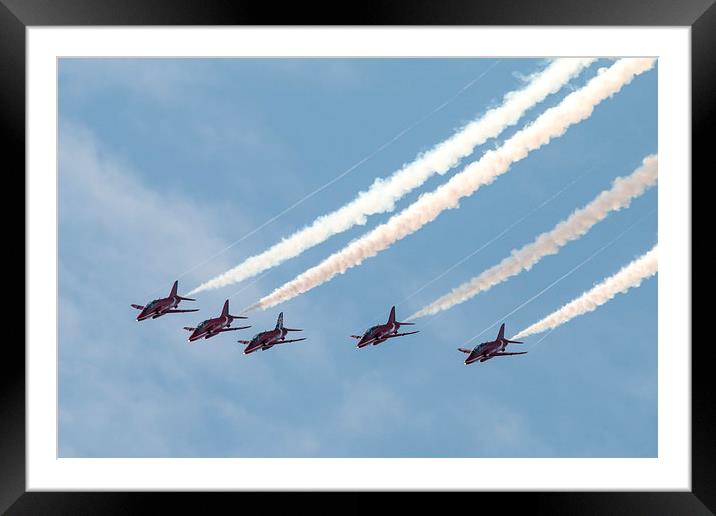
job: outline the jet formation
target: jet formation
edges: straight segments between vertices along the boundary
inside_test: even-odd
[[[204,320],[196,326],[185,326],[183,329],[191,332],[188,338],[189,343],[204,339],[208,339],[223,333],[251,328],[251,325],[232,327],[232,323],[238,319],[247,319],[247,317],[229,314],[229,301],[227,298],[219,316]],[[359,349],[371,345],[375,346],[391,339],[419,333],[418,331],[399,332],[402,326],[414,325],[414,323],[396,321],[395,306],[392,306],[386,323],[370,327],[361,335],[351,335],[351,338],[358,340],[356,347]],[[301,332],[303,329],[288,328],[283,325],[283,311],[278,316],[275,328],[258,333],[249,340],[238,340],[237,342],[246,346],[243,353],[249,354],[259,350],[264,351],[278,345],[303,341],[307,338],[286,339],[289,332]],[[199,309],[178,309],[180,301],[197,301],[194,299],[177,295],[178,281],[175,281],[168,297],[153,300],[145,305],[131,304],[132,308],[140,311],[136,318],[137,321],[158,318],[167,314],[197,312]],[[498,356],[520,355],[528,352],[506,352],[507,344],[522,344],[523,342],[510,340],[504,337],[505,324],[503,323],[495,340],[481,343],[471,349],[459,347],[458,350],[468,355],[464,362],[466,366],[476,362],[484,362]]]

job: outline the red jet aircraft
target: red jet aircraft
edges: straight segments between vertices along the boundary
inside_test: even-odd
[[[418,333],[417,331],[402,333],[398,333],[399,328],[403,325],[415,325],[411,323],[396,322],[395,315],[395,306],[392,306],[390,313],[389,318],[386,324],[378,325],[371,327],[361,336],[355,335],[351,335],[351,337],[359,340],[356,348],[361,348],[371,344],[376,345],[381,343],[388,339]]]
[[[505,338],[504,333],[505,324],[503,323],[501,326],[496,340],[479,344],[475,348],[471,350],[463,348],[457,348],[460,351],[469,355],[464,361],[465,365],[469,365],[477,361],[484,362],[496,356],[504,356],[525,354],[528,352],[505,352],[507,344],[514,343],[524,343],[519,341],[512,341]]]
[[[131,304],[132,307],[141,311],[135,320],[142,321],[151,317],[155,319],[167,313],[176,313],[195,312],[199,309],[178,310],[176,308],[181,300],[192,301],[196,301],[194,299],[183,297],[177,295],[178,281],[175,281],[168,297],[153,300],[145,306],[135,304]]]
[[[253,337],[250,341],[240,340],[237,342],[248,345],[243,354],[249,354],[259,349],[264,350],[269,349],[275,345],[301,341],[306,340],[305,338],[285,340],[286,333],[294,331],[304,331],[300,329],[285,328],[283,325],[283,312],[281,312],[278,317],[275,329],[259,333]]]
[[[196,327],[184,327],[185,330],[192,331],[192,333],[188,339],[189,343],[202,338],[208,339],[221,333],[249,328],[249,326],[229,328],[234,319],[246,319],[247,317],[229,315],[229,300],[227,299],[224,304],[222,312],[219,317],[209,319],[202,322]]]

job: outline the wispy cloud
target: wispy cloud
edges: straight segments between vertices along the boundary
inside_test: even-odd
[[[172,193],[154,191],[143,184],[129,163],[103,147],[88,128],[64,121],[60,125],[59,165],[60,225],[59,231],[60,293],[59,306],[60,456],[172,456],[203,448],[200,440],[192,440],[191,433],[201,433],[203,395],[209,392],[221,400],[227,385],[266,381],[274,374],[260,363],[238,378],[230,364],[240,350],[222,346],[211,351],[187,345],[178,319],[153,321],[152,325],[137,325],[128,303],[145,301],[153,287],[165,295],[171,285],[159,282],[170,271],[185,267],[203,253],[202,247],[214,248],[225,243],[214,230],[221,215],[209,207]],[[204,312],[213,309],[201,300],[197,304]]]
[[[217,246],[225,243],[213,230],[224,213],[176,194],[158,193],[145,185],[130,164],[103,145],[88,128],[64,121],[60,130],[60,182],[59,417],[60,457],[293,456],[359,456],[361,443],[377,446],[372,432],[349,413],[393,422],[384,430],[394,436],[404,422],[392,413],[404,403],[403,395],[380,381],[358,380],[342,376],[335,343],[315,327],[308,325],[306,346],[273,350],[262,355],[245,357],[233,338],[214,339],[190,346],[180,328],[186,319],[165,317],[143,325],[134,321],[129,302],[147,301],[141,297],[169,270],[179,270],[201,252],[191,246]],[[195,317],[210,316],[224,298],[202,298],[195,304],[203,310]],[[348,310],[339,303],[334,307],[322,307],[315,319],[336,320],[339,312]],[[297,397],[320,392],[321,403],[295,410]],[[309,315],[298,305],[286,316],[298,326],[304,326]],[[273,326],[274,313],[270,322],[251,320],[257,331]],[[255,297],[262,288],[260,283],[244,292]],[[323,393],[327,385],[333,385],[337,395],[326,397]],[[359,323],[343,313],[341,320],[349,326]],[[326,423],[319,428],[314,422],[319,418]],[[172,216],[178,207],[183,217]]]
[[[203,60],[118,58],[103,59],[83,58],[61,58],[59,64],[62,91],[72,96],[85,96],[108,92],[128,94],[139,100],[154,102],[166,107],[180,100],[189,98],[196,89],[214,84],[211,61]],[[187,64],[193,68],[188,74]]]

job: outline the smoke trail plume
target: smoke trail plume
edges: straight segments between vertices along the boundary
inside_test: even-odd
[[[632,200],[641,195],[657,182],[658,168],[658,158],[654,155],[644,158],[642,165],[629,176],[616,178],[611,189],[601,192],[595,199],[585,206],[575,211],[566,219],[555,226],[552,230],[542,233],[531,243],[518,250],[513,250],[510,255],[497,264],[424,307],[405,320],[410,320],[446,310],[479,294],[523,271],[528,270],[545,256],[555,254],[567,243],[582,236],[611,212],[628,207]]]
[[[640,285],[642,281],[656,274],[658,270],[657,245],[655,245],[650,251],[621,269],[618,273],[606,279],[577,298],[538,322],[521,331],[510,339],[514,339],[527,336],[557,327],[578,316],[594,310],[607,302],[617,295]]]
[[[542,71],[533,75],[529,84],[522,89],[509,92],[504,96],[502,105],[487,111],[484,115],[460,129],[456,134],[421,155],[386,179],[377,178],[368,190],[359,193],[357,197],[339,209],[317,218],[312,223],[261,253],[248,258],[238,265],[195,288],[188,295],[242,281],[280,264],[325,241],[332,236],[345,231],[358,224],[366,224],[367,216],[394,210],[396,201],[414,189],[419,187],[434,174],[444,174],[473,152],[476,147],[497,136],[506,128],[517,123],[526,111],[558,90],[597,59],[591,58],[563,58],[554,61]]]
[[[480,160],[472,163],[437,189],[422,196],[410,206],[315,266],[266,296],[249,308],[268,308],[307,291],[371,257],[435,219],[444,210],[458,207],[460,199],[473,193],[483,185],[488,184],[508,170],[511,164],[526,157],[529,152],[549,143],[551,139],[562,135],[572,125],[589,117],[595,106],[618,91],[635,77],[653,67],[655,59],[629,58],[620,60],[593,78],[582,88],[568,95],[556,106],[545,111],[531,124],[516,133],[498,149],[487,151]]]

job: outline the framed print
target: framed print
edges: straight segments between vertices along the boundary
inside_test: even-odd
[[[26,348],[10,348],[3,382],[2,509],[14,514],[140,511],[150,492],[195,491],[203,504],[210,492],[285,491],[476,491],[510,507],[528,506],[551,514],[594,513],[707,514],[714,510],[713,396],[700,349],[691,345],[691,168],[698,165],[713,111],[715,8],[708,2],[603,4],[570,9],[514,2],[492,8],[457,1],[439,6],[417,3],[364,6],[353,16],[313,17],[313,8],[275,12],[249,4],[157,3],[1,2],[4,126],[15,170],[26,170]]]

